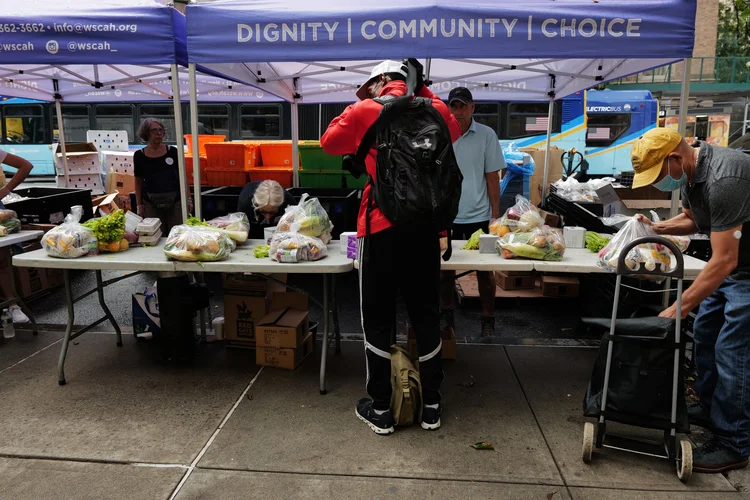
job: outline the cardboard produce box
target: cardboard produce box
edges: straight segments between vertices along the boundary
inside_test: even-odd
[[[296,369],[313,351],[313,337],[312,333],[308,333],[299,347],[293,348],[256,347],[256,364],[260,366],[268,366],[291,370]]]
[[[224,275],[224,314],[225,318],[224,335],[227,346],[254,349],[256,344],[256,323],[263,319],[269,310],[269,300],[276,293],[287,291],[285,285],[272,281],[267,280],[261,275],[247,275],[239,273]],[[286,282],[286,274],[275,274],[270,276],[282,282]]]
[[[507,291],[511,290],[528,289],[533,289],[535,286],[535,275],[533,271],[525,272],[508,272],[496,271],[494,274],[496,283],[500,288]]]
[[[135,179],[133,175],[124,174],[120,173],[114,173],[110,172],[109,174],[110,176],[115,175],[115,189],[120,193],[124,195],[128,195],[136,190]]]
[[[309,323],[308,300],[307,296],[297,293],[275,293],[271,300],[270,312],[256,324],[256,346],[261,347],[292,348],[300,347],[309,332]]]
[[[535,162],[534,172],[530,180],[530,200],[533,205],[539,206],[542,200],[542,189],[546,152],[546,148],[521,148],[521,151],[529,154]],[[548,183],[551,184],[562,178],[563,166],[561,158],[564,150],[551,146],[550,153]],[[550,186],[546,186],[547,193]]]
[[[543,275],[541,282],[543,296],[552,297],[577,297],[579,294],[580,281],[577,277],[569,276]]]

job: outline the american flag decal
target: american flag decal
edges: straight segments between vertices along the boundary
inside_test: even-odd
[[[607,140],[610,138],[610,128],[606,127],[599,127],[595,128],[588,128],[588,139],[592,139]]]
[[[548,127],[548,117],[526,117],[526,132],[546,132]]]

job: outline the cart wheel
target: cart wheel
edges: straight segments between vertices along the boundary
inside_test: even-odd
[[[585,422],[584,427],[582,449],[582,459],[584,463],[589,463],[591,460],[593,451],[595,435],[596,433],[595,424],[591,422]]]
[[[693,465],[693,461],[692,444],[687,440],[684,439],[679,441],[679,446],[677,450],[676,466],[678,478],[684,483],[687,483],[690,479],[692,475]]]

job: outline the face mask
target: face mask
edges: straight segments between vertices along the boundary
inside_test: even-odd
[[[669,172],[666,177],[652,186],[661,191],[668,192],[674,191],[680,189],[685,183],[687,179],[687,175],[684,171],[684,164],[681,164],[682,168],[682,176],[678,179],[673,178]],[[671,158],[669,158],[667,162],[671,162]],[[670,171],[671,169],[671,163],[670,165]]]

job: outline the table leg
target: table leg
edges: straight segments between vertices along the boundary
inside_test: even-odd
[[[24,313],[29,319],[32,326],[33,335],[38,335],[38,330],[36,322],[31,312],[19,295],[15,286],[14,272],[12,270],[12,256],[9,248],[6,248],[7,256],[9,264],[11,271],[11,277],[10,281],[11,285],[12,297],[15,301],[20,307]]]
[[[117,346],[121,348],[123,344],[122,340],[122,336],[120,328],[118,324],[114,318],[105,302],[104,295],[104,288],[102,282],[102,275],[101,271],[97,270],[96,273],[97,289],[97,293],[99,300],[100,306],[104,312],[107,318],[115,329],[117,338]]]
[[[66,297],[68,313],[68,318],[64,337],[61,349],[58,365],[58,381],[59,385],[65,385],[66,383],[64,371],[64,367],[68,348],[72,333],[74,321],[74,299],[71,286],[69,272],[68,270],[63,270],[64,280],[64,286]]]
[[[326,387],[326,367],[328,344],[329,335],[330,299],[329,274],[324,274],[323,277],[324,282],[323,291],[324,298],[323,311],[323,327],[324,331],[322,343],[320,370],[320,394],[323,395],[327,394]]]
[[[335,334],[335,353],[340,355],[341,351],[341,334],[338,316],[337,302],[335,282],[336,284],[336,276],[331,274],[331,305],[334,334]]]

